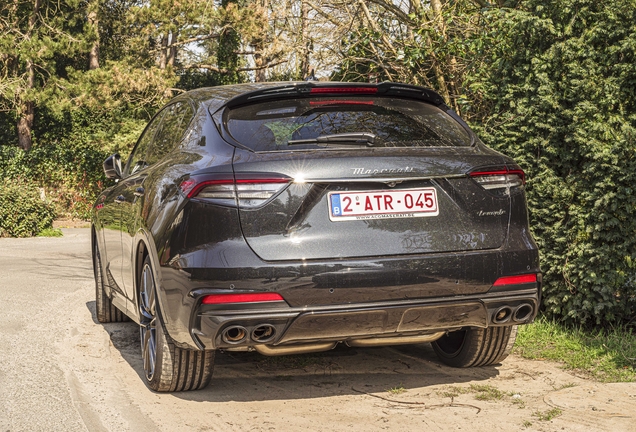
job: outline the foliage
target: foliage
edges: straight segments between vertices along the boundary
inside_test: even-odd
[[[566,369],[582,372],[598,380],[608,382],[636,382],[636,340],[633,327],[619,326],[593,330],[586,329],[580,326],[566,325],[544,318],[536,320],[533,324],[520,326],[517,337],[514,352],[528,359],[546,359],[561,362]]]
[[[556,407],[551,409],[544,412],[538,411],[533,412],[533,416],[537,417],[540,421],[550,421],[559,416],[562,414],[562,410]]]
[[[0,180],[0,237],[27,237],[34,236],[46,229],[52,227],[52,223],[55,217],[55,212],[53,206],[41,198],[39,188],[33,183],[24,179]]]
[[[63,235],[62,231],[58,228],[44,228],[43,230],[39,232],[37,236],[40,237],[62,237]]]
[[[412,2],[411,13],[407,14],[394,6],[393,1],[379,0],[369,7],[369,15],[359,19],[358,27],[345,38],[341,45],[346,54],[332,75],[333,79],[352,81],[401,81],[436,89],[454,110],[463,115],[467,104],[475,106],[480,104],[469,91],[472,73],[482,67],[483,57],[483,42],[486,38],[489,28],[483,24],[483,13],[475,1],[467,0],[444,2],[444,7],[438,10],[434,7],[423,7],[421,2]],[[373,24],[367,26],[365,21]]]
[[[226,16],[223,22],[224,28],[219,36],[217,52],[218,65],[220,69],[228,69],[230,72],[221,77],[221,84],[232,84],[242,81],[239,73],[237,71],[240,61],[236,52],[239,50],[241,41],[240,35],[231,25],[232,21],[227,18],[229,14],[225,14]],[[236,9],[235,4],[238,2],[235,0],[222,0],[222,5],[231,11]]]
[[[475,399],[485,401],[499,400],[504,397],[504,393],[495,387],[485,384],[470,384],[470,390],[476,393]]]
[[[528,175],[527,192],[532,230],[541,250],[541,263],[544,274],[544,305],[546,314],[573,322],[602,325],[633,317],[636,313],[636,193],[633,187],[636,177],[636,75],[634,22],[636,18],[636,1],[552,0],[530,0],[498,2],[499,7],[487,2],[459,1],[447,2],[431,1],[429,9],[413,9],[407,17],[384,0],[377,0],[369,8],[368,26],[360,24],[342,43],[346,53],[335,78],[364,81],[377,76],[379,80],[399,78],[414,83],[420,83],[438,90],[451,106],[469,121],[487,143],[518,161]]]
[[[129,111],[99,111],[76,110],[59,114],[44,111],[41,115],[41,120],[34,132],[37,138],[31,150],[26,151],[14,146],[0,146],[0,178],[9,179],[29,179],[45,189],[47,195],[55,205],[60,216],[87,219],[97,193],[108,184],[104,180],[102,164],[107,156],[116,152],[127,154],[145,125],[144,118],[135,120]]]
[[[475,125],[487,143],[515,158],[528,175],[527,191],[531,226],[542,253],[542,269],[544,273],[544,307],[548,315],[579,323],[604,324],[635,316],[636,299],[636,172],[636,37],[632,29],[636,16],[636,2],[629,0],[610,2],[591,0],[528,0],[517,10],[493,10],[487,15],[492,31],[488,54],[494,61],[474,81],[490,111]]]

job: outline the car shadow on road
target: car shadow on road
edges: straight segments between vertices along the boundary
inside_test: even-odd
[[[439,363],[430,344],[425,344],[370,348],[351,348],[340,343],[336,348],[328,352],[271,357],[252,352],[235,352],[217,351],[212,382],[206,389],[190,392],[177,392],[172,395],[184,400],[204,402],[221,402],[234,401],[239,402],[296,399],[306,399],[345,395],[388,392],[398,394],[404,390],[419,389],[430,392],[433,386],[450,386],[467,382],[487,380],[500,374],[496,366],[461,369],[451,368]],[[86,304],[92,313],[94,322],[108,332],[112,345],[143,381],[143,371],[140,350],[138,326],[135,322],[99,324],[94,315],[94,301]]]

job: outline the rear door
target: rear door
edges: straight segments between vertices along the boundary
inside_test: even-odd
[[[124,256],[122,270],[122,277],[128,297],[132,300],[135,295],[135,281],[136,271],[135,266],[138,256],[136,256],[138,239],[136,235],[141,228],[145,228],[144,224],[153,203],[146,200],[148,195],[146,180],[152,174],[154,166],[161,161],[170,152],[178,146],[194,114],[194,109],[188,101],[181,101],[170,104],[158,114],[154,123],[156,131],[150,135],[147,142],[142,142],[143,146],[133,157],[129,162],[131,173],[129,177],[122,181],[122,194],[125,199],[122,209],[122,252]]]
[[[299,100],[286,100],[256,104],[227,110],[223,121],[232,137],[250,149],[237,149],[234,162],[235,177],[249,183],[249,178],[288,178],[289,182],[270,199],[261,203],[239,201],[241,227],[247,243],[264,260],[283,260],[382,257],[412,254],[470,251],[499,248],[506,239],[510,206],[509,191],[485,187],[468,174],[476,170],[492,174],[506,170],[503,157],[480,144],[474,144],[468,131],[441,109],[424,102],[403,99],[370,97],[322,97]]]
[[[118,271],[116,281],[122,292],[129,300],[133,300],[133,288],[130,275],[133,265],[131,261],[131,240],[129,231],[136,222],[134,214],[139,205],[138,201],[139,197],[131,193],[131,189],[136,189],[142,187],[143,181],[147,175],[146,170],[149,165],[147,158],[148,149],[159,127],[163,113],[158,113],[146,127],[129,157],[123,173],[124,178],[115,186],[117,204],[119,209],[118,231],[119,253]]]

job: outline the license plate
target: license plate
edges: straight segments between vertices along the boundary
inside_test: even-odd
[[[369,191],[361,192],[332,192],[328,194],[328,198],[330,206],[330,221],[338,221],[418,217],[437,216],[439,213],[436,189],[431,187],[414,189]]]

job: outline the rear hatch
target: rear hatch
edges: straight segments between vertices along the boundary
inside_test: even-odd
[[[310,96],[276,99],[231,106],[223,111],[223,123],[227,139],[237,145],[234,166],[241,227],[246,241],[258,256],[267,261],[383,257],[422,254],[472,251],[499,248],[506,240],[510,207],[510,181],[522,181],[499,154],[474,141],[468,129],[440,107],[427,100],[382,95],[357,89],[349,94],[340,87],[331,95],[328,89]]]

